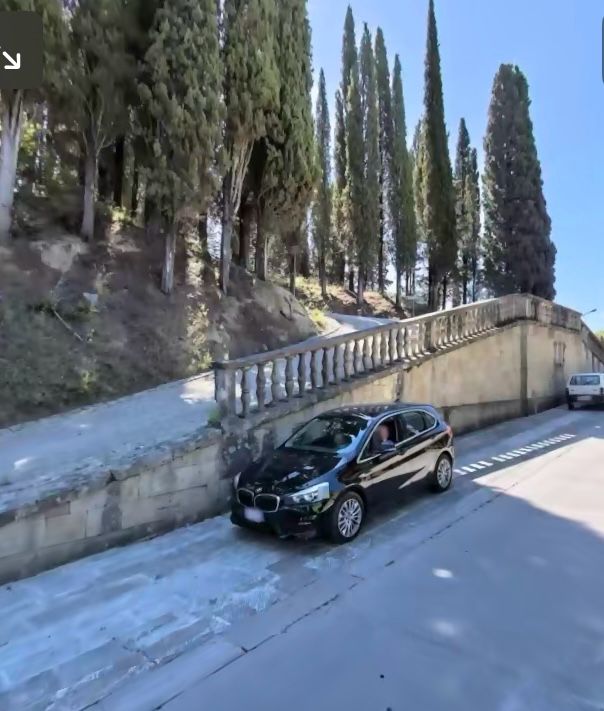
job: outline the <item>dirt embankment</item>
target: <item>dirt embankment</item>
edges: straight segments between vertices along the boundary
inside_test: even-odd
[[[0,248],[0,427],[61,411],[76,406],[112,398],[199,373],[209,367],[213,359],[226,356],[237,357],[292,343],[316,334],[319,330],[302,305],[283,288],[258,281],[234,268],[230,295],[224,298],[218,290],[213,269],[203,261],[197,243],[184,240],[176,260],[176,288],[169,298],[159,291],[162,241],[147,237],[142,229],[131,227],[112,230],[103,241],[86,245],[79,238],[57,229],[44,233],[43,237],[18,238],[7,248]]]

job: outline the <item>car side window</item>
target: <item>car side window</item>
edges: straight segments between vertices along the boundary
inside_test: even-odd
[[[366,449],[365,456],[371,456],[382,453],[386,449],[394,445],[399,441],[395,418],[390,418],[383,421],[374,428],[368,447]]]
[[[399,414],[399,425],[402,432],[401,441],[409,439],[418,435],[434,426],[435,422],[434,418],[428,414],[420,411],[410,411]]]

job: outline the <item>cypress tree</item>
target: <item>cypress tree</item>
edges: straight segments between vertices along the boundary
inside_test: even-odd
[[[354,242],[356,261],[360,272],[362,267],[366,266],[369,249],[369,245],[364,241],[366,232],[364,223],[365,217],[364,201],[366,200],[365,187],[365,156],[363,112],[360,93],[358,68],[355,63],[351,76],[346,115],[346,136],[347,158],[346,187],[346,198],[347,214],[350,234]],[[360,290],[357,294],[357,303],[361,306],[363,296]],[[359,282],[362,289],[363,281],[359,276]]]
[[[415,210],[412,160],[407,148],[406,123],[400,60],[396,54],[394,64],[392,90],[393,145],[392,152],[390,190],[389,195],[395,258],[396,284],[396,305],[401,306],[402,274],[406,274],[406,290],[409,294],[411,283],[411,277],[415,270],[417,243],[417,232]]]
[[[270,222],[282,235],[290,259],[290,285],[293,291],[298,253],[304,255],[306,235],[302,233],[307,210],[311,200],[317,174],[315,160],[314,132],[311,95],[312,83],[310,32],[305,0],[282,0],[279,5],[277,43],[277,59],[281,74],[278,112],[272,116],[272,126],[264,144],[266,159],[259,190],[262,196],[262,206],[259,224]]]
[[[454,270],[457,250],[453,183],[445,119],[438,39],[433,0],[429,1],[427,44],[425,72],[424,112],[421,147],[418,158],[421,163],[419,171],[422,210],[428,259],[429,306],[432,310],[438,308],[438,288],[442,281],[443,305],[446,297],[448,275]]]
[[[460,121],[457,143],[454,182],[457,232],[459,243],[460,263],[458,269],[459,277],[461,284],[461,296],[463,305],[468,302],[468,287],[470,282],[471,244],[472,237],[471,206],[468,193],[470,187],[471,153],[470,140],[464,117]]]
[[[555,247],[550,239],[551,225],[543,192],[542,176],[529,111],[530,103],[527,79],[516,65],[503,64],[499,69],[494,80],[485,145],[484,195],[485,235],[485,278],[487,286],[495,296],[515,292],[530,293],[549,299],[555,297],[554,280]]]
[[[319,278],[323,297],[327,299],[327,259],[331,234],[331,163],[330,148],[331,132],[328,103],[327,99],[324,72],[321,68],[319,79],[319,87],[316,108],[316,118],[315,122],[317,159],[319,176],[317,191],[313,207],[313,238],[317,251]]]
[[[376,70],[371,37],[367,24],[365,24],[361,44],[360,69],[360,95],[362,118],[364,165],[364,185],[362,207],[362,228],[358,235],[357,249],[358,263],[358,281],[357,304],[362,305],[365,286],[375,266],[379,236],[379,183],[380,165],[379,142],[379,126],[377,96]]]
[[[470,166],[465,193],[467,201],[466,213],[469,219],[469,270],[471,298],[473,302],[477,300],[478,278],[478,269],[482,250],[481,239],[481,202],[477,152],[475,148],[472,148],[470,154]]]
[[[223,117],[221,68],[215,0],[173,0],[158,11],[151,35],[151,43],[145,57],[146,75],[150,81],[140,85],[140,94],[144,109],[151,119],[142,131],[153,156],[148,165],[147,189],[166,220],[165,258],[162,279],[162,289],[166,294],[172,292],[177,229],[186,210],[204,210],[216,187],[216,159],[221,137],[221,122]]]
[[[393,151],[393,131],[392,102],[390,82],[390,74],[387,53],[382,29],[378,27],[376,34],[375,47],[375,57],[379,114],[379,151],[380,161],[379,184],[379,234],[378,257],[378,290],[383,294],[385,290],[385,275],[387,267],[387,256],[386,237],[388,225],[389,184]]]
[[[356,81],[356,92],[359,88],[359,70],[354,17],[349,4],[346,12],[342,45],[342,73],[340,85],[341,116],[338,99],[336,95],[336,194],[336,233],[340,248],[336,256],[335,265],[336,281],[344,281],[347,260],[350,271],[350,288],[354,288],[353,269],[355,244],[356,240],[351,227],[355,218],[352,214],[353,209],[350,200],[350,188],[347,181],[350,168],[348,161],[349,148],[347,144],[348,130],[348,114],[352,81]]]
[[[220,282],[223,292],[227,294],[231,260],[234,220],[240,206],[243,187],[255,142],[267,134],[267,118],[275,112],[279,105],[279,76],[275,47],[276,11],[275,0],[225,0],[222,18],[224,26],[223,31],[224,92],[226,107],[226,118],[224,142],[228,162],[228,166],[223,185],[223,201]]]
[[[337,90],[335,101],[335,137],[334,156],[335,170],[334,205],[335,219],[334,217],[335,237],[331,243],[331,276],[334,283],[345,284],[346,245],[349,241],[348,228],[348,220],[346,208],[346,186],[347,164],[345,109],[341,91]]]

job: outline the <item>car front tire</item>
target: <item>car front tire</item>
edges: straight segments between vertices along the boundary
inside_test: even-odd
[[[431,476],[429,481],[430,487],[435,493],[442,493],[448,490],[452,484],[453,476],[453,465],[451,457],[447,454],[442,454],[439,458],[433,473]]]
[[[350,542],[357,536],[361,529],[364,522],[365,514],[365,505],[363,500],[360,495],[355,492],[350,491],[343,494],[332,506],[327,524],[327,536],[335,543],[340,544]]]

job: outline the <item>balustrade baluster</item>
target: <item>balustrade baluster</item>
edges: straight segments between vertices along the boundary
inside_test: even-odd
[[[258,410],[263,410],[265,407],[265,390],[266,382],[265,367],[265,363],[261,363],[257,365],[256,388],[256,394]]]
[[[353,375],[357,375],[363,372],[363,343],[362,339],[355,339],[352,358],[353,371]]]
[[[376,333],[372,338],[372,366],[373,370],[377,370],[380,365],[380,346],[379,337]]]
[[[272,361],[271,380],[271,403],[277,403],[281,398],[281,387],[279,369],[277,360]]]
[[[353,354],[354,344],[348,340],[343,347],[343,380],[350,380],[354,372],[353,358]]]
[[[300,397],[303,397],[305,393],[308,375],[307,370],[307,354],[302,352],[299,356],[298,369],[298,393]]]
[[[396,333],[396,345],[398,357],[398,360],[402,360],[406,359],[405,338],[406,328],[401,326],[397,328]]]
[[[333,364],[333,369],[334,383],[339,384],[345,377],[344,368],[345,352],[346,344],[342,344],[334,347],[333,352],[334,363]]]
[[[388,358],[388,345],[389,333],[383,331],[380,335],[380,364],[382,367],[385,366]]]
[[[330,367],[328,353],[330,349],[323,349],[322,362],[322,384],[323,388],[329,387],[330,379]],[[332,367],[333,365],[333,359],[332,361]]]
[[[364,337],[363,358],[364,372],[368,372],[373,369],[372,350],[372,337]]]
[[[294,393],[294,377],[293,356],[286,356],[285,381],[285,386],[286,396],[288,400],[292,398]]]
[[[318,362],[318,355],[320,351],[312,351],[311,354],[311,359],[310,363],[311,369],[311,390],[315,390],[319,388],[320,380],[320,370]]]
[[[250,368],[241,368],[241,396],[242,414],[244,418],[249,414],[250,408],[250,389],[249,380],[248,376],[250,372]]]
[[[389,347],[390,351],[389,356],[390,360],[390,364],[392,364],[398,360],[398,355],[397,336],[398,332],[397,329],[392,328],[389,332]]]

